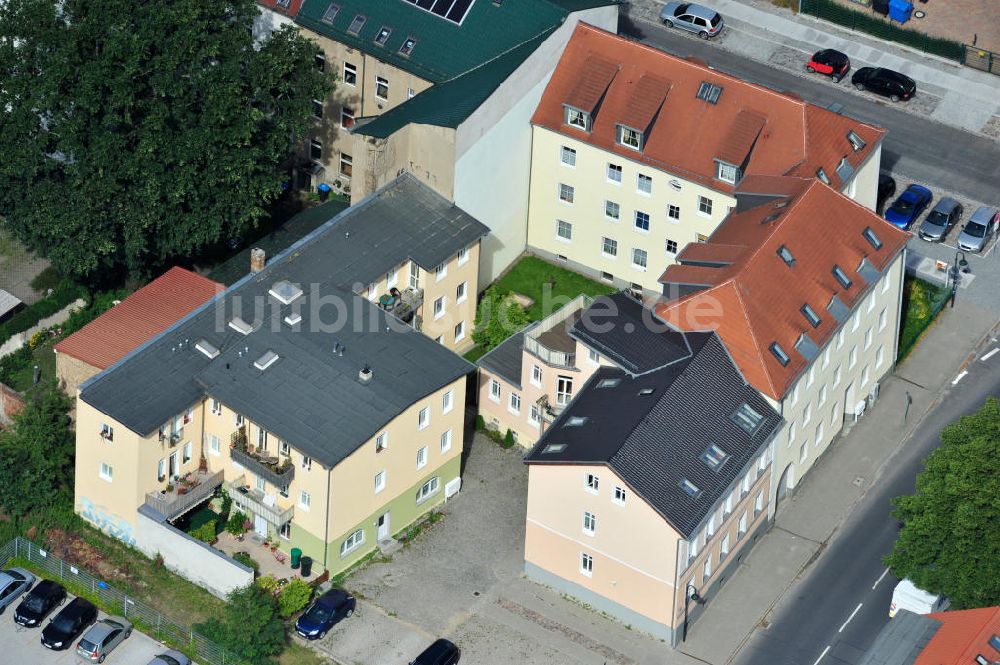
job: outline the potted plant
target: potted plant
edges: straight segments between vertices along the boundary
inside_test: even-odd
[[[166,493],[170,493],[174,491],[175,487],[172,483],[168,483],[166,487]]]

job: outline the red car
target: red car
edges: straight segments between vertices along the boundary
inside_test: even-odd
[[[831,49],[825,49],[815,53],[806,66],[807,71],[811,73],[820,73],[831,77],[834,83],[839,82],[847,73],[850,69],[850,61],[847,55],[841,52]]]

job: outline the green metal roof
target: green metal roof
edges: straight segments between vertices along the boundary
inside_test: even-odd
[[[460,25],[418,7],[404,0],[305,0],[295,18],[298,23],[314,32],[372,55],[381,60],[433,83],[439,83],[453,79],[561,25],[570,12],[615,4],[619,0],[510,0],[500,3],[489,0],[475,0]],[[363,27],[354,35],[347,30],[358,14],[366,17]],[[384,26],[392,31],[384,45],[376,44],[375,39]],[[400,54],[400,48],[410,37],[416,42],[409,56]],[[331,4],[340,6],[332,22],[324,22],[323,18]]]

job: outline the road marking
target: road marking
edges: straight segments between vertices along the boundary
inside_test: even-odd
[[[827,645],[821,654],[816,660],[813,665],[818,665],[818,664],[825,656],[829,651],[832,648],[828,645]]]
[[[999,352],[1000,352],[1000,349],[996,348],[995,348],[989,352],[982,357],[981,361],[985,362],[986,361],[994,355]]]
[[[889,569],[885,569],[883,573],[881,575],[872,586],[871,589],[874,590],[877,586],[888,573],[889,573]]]
[[[968,373],[967,369],[966,371],[962,371],[952,382],[952,385],[957,385]]]
[[[843,631],[850,622],[861,608],[864,603],[859,603],[851,614],[838,631],[838,633]]]

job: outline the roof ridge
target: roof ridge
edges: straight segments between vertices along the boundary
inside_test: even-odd
[[[756,333],[748,315],[746,305],[742,296],[740,289],[735,287],[735,276],[729,280],[732,285],[733,290],[740,304],[740,309],[750,335],[755,353],[760,363],[769,388],[772,395],[779,395],[776,389],[770,373],[767,369],[765,359],[761,353]]]
[[[449,79],[442,80],[438,85],[447,84],[479,70],[490,64],[508,55],[512,52],[545,35],[553,33],[557,28],[557,26],[550,26],[518,43],[473,67],[458,74]],[[508,79],[504,78],[497,87]],[[550,2],[548,0],[543,1]]]

